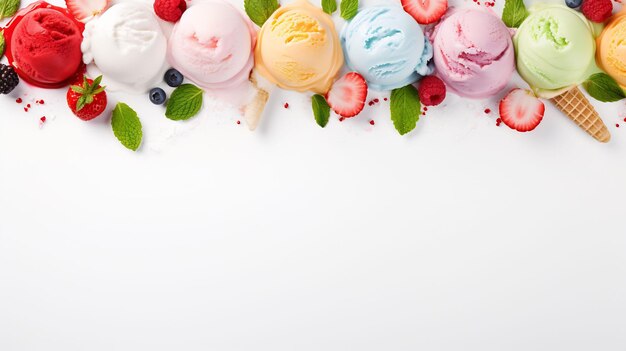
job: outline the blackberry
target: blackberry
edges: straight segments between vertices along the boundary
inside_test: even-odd
[[[19,80],[18,76],[12,67],[0,63],[0,94],[8,94],[19,84]]]

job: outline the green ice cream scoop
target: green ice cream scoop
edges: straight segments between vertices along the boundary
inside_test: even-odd
[[[517,69],[520,74],[539,95],[550,97],[581,83],[588,78],[590,74],[597,70],[595,63],[595,53],[594,26],[581,14],[565,6],[554,4],[542,4],[533,6],[529,10],[530,14],[521,25],[514,37],[517,59]]]

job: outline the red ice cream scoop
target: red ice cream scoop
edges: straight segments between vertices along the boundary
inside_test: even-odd
[[[9,33],[7,40],[8,45],[7,56],[21,78],[31,84],[46,88],[55,88],[64,86],[70,83],[83,68],[81,47],[83,27],[64,9],[41,2],[25,9],[14,18],[6,32]]]

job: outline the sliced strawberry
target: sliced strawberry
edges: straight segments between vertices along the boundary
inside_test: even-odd
[[[544,115],[545,109],[545,104],[531,92],[524,89],[514,89],[500,101],[499,108],[500,116],[503,122],[509,127],[521,132],[525,132],[533,130],[541,122]]]
[[[368,92],[368,87],[364,78],[359,74],[355,72],[350,72],[335,82],[326,97],[328,103],[335,113],[343,117],[348,118],[356,116],[363,110]]]
[[[66,0],[66,5],[71,14],[79,21],[85,23],[92,19],[96,16],[100,14],[105,10],[108,5],[110,0]]]
[[[400,0],[405,11],[411,15],[419,24],[430,24],[439,20],[447,10],[448,6],[448,0]]]

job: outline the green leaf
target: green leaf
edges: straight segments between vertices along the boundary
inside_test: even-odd
[[[524,4],[523,0],[506,0],[505,5],[503,10],[502,19],[505,24],[510,28],[515,28],[519,27],[529,14]]]
[[[263,25],[267,20],[279,7],[278,0],[244,0],[244,6],[245,10],[249,17],[253,22],[259,26],[263,26]]]
[[[603,102],[614,102],[626,98],[626,96],[623,90],[613,78],[604,73],[596,73],[589,77],[588,80],[583,83],[583,86],[590,95],[597,100]]]
[[[4,54],[5,50],[5,40],[3,31],[0,31],[0,57],[1,59]]]
[[[341,17],[345,19],[345,20],[349,20],[353,18],[357,13],[358,11],[359,1],[357,0],[342,0],[340,5],[340,9]]]
[[[202,107],[203,101],[203,90],[191,84],[183,84],[174,90],[167,104],[166,117],[172,120],[186,120],[196,115]]]
[[[330,116],[330,107],[325,98],[321,95],[317,94],[312,97],[312,106],[315,119],[318,125],[323,128],[328,124]]]
[[[0,0],[0,19],[2,19],[8,17],[12,17],[18,10],[20,6],[20,0]]]
[[[323,11],[327,13],[328,14],[333,14],[337,9],[337,4],[336,0],[322,0],[321,4],[322,4]]]
[[[127,148],[134,151],[138,149],[142,141],[142,126],[136,112],[125,103],[118,103],[113,112],[111,123],[113,131],[117,139]]]
[[[407,86],[393,90],[390,98],[391,118],[397,131],[402,135],[407,134],[415,128],[420,115],[421,107],[417,89],[412,85],[407,85]]]

